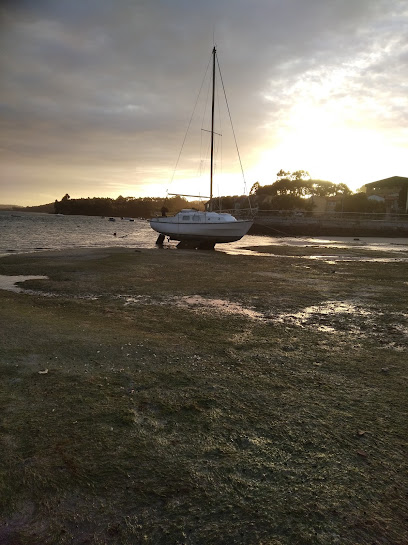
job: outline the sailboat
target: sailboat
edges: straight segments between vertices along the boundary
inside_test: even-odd
[[[160,234],[155,244],[162,245],[166,235],[171,240],[179,241],[178,248],[213,249],[216,243],[226,243],[240,240],[249,230],[253,223],[253,220],[240,220],[229,213],[216,212],[212,210],[213,202],[214,143],[214,111],[216,68],[216,47],[212,51],[212,98],[211,121],[210,181],[209,210],[204,212],[193,209],[183,209],[172,217],[164,215],[150,219],[150,227]],[[199,197],[195,195],[181,195],[185,197]]]

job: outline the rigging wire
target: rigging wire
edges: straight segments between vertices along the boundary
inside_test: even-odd
[[[246,192],[246,188],[247,186],[244,172],[240,154],[238,146],[235,132],[232,120],[232,118],[227,97],[223,79],[217,53],[216,57],[218,69],[226,103],[231,126],[237,152],[241,169],[241,171],[244,183],[244,192]],[[249,197],[248,196],[249,202],[249,206],[252,210],[251,203]]]
[[[210,56],[200,87],[188,124],[182,143],[174,168],[169,185],[171,185],[174,179],[186,141],[197,107],[208,73],[212,58]],[[215,53],[219,75],[227,108],[230,123],[241,170],[244,186],[244,194],[246,191],[247,185],[244,171],[236,137],[235,130],[233,125],[231,113],[222,76],[218,55]],[[221,152],[221,173],[223,168],[222,147],[222,131],[221,133],[222,124],[220,102],[218,88],[217,89],[217,104],[219,115],[220,133],[216,132],[221,138],[219,143],[217,138],[216,155]],[[200,177],[202,174],[203,163],[206,161],[202,155],[203,147],[202,136],[201,136],[200,153],[201,157],[199,171],[200,169]],[[203,129],[205,113],[208,105],[208,100],[209,86],[207,92],[207,98],[204,112],[202,122],[201,134],[206,129]],[[252,208],[249,195],[248,197],[249,207],[252,211]],[[218,164],[214,166],[218,169]],[[168,195],[169,190],[167,190]]]
[[[215,164],[215,168],[216,172],[222,175],[223,171],[223,141],[222,134],[223,136],[222,123],[222,116],[220,96],[220,90],[218,85],[216,88],[216,105],[218,112],[217,125],[217,129],[219,138],[216,139],[216,151],[215,155],[216,159]],[[218,199],[218,209],[221,210],[222,209],[221,202],[221,194],[219,185],[217,185]]]
[[[199,99],[208,71],[210,65],[211,59],[210,59],[207,65],[207,67],[198,93],[194,106],[189,122],[187,128],[177,159],[169,185],[171,185],[174,179],[175,173],[176,173],[179,162],[189,130],[196,110]],[[168,194],[168,189],[167,192]]]

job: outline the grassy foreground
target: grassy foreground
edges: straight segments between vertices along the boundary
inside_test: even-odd
[[[406,479],[408,320],[406,263],[342,261],[335,264],[306,258],[311,249],[289,249],[292,256],[270,255],[274,248],[262,248],[266,256],[234,256],[217,252],[117,249],[11,256],[0,260],[0,274],[48,275],[49,280],[30,280],[23,285],[34,293],[14,293],[0,290],[0,408],[1,412],[0,477],[0,543],[13,545],[96,544],[135,544],[367,545],[402,545],[408,543]]]

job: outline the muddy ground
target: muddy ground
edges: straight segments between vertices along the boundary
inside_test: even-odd
[[[364,252],[364,260],[359,260],[358,250],[313,248],[288,248],[264,247],[254,256],[195,251],[119,249],[65,251],[7,257],[0,260],[0,275],[41,275],[49,278],[27,280],[20,293],[0,289],[1,446],[0,451],[0,543],[17,545],[70,544],[215,544],[292,545],[296,544],[401,545],[408,543],[406,494],[408,317],[407,304],[408,286],[407,263],[384,253]]]

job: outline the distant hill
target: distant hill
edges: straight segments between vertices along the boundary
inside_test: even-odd
[[[16,205],[4,204],[0,204],[0,210],[12,210],[16,208],[21,208]]]
[[[22,208],[23,210],[33,212],[54,213],[55,213],[54,203],[55,202],[36,206],[31,206]]]
[[[18,205],[12,205],[0,204],[0,210],[8,210],[12,211],[14,210],[32,212],[55,213],[54,203],[49,203],[41,205],[33,206],[26,206],[26,207]]]

